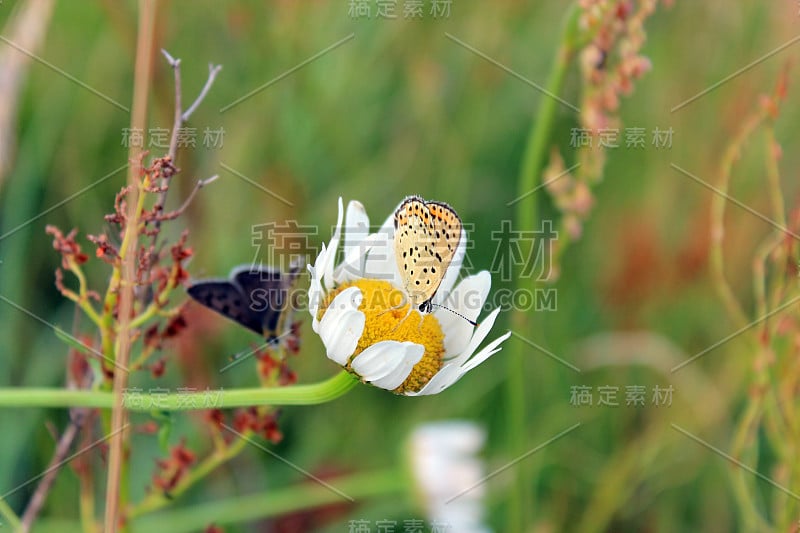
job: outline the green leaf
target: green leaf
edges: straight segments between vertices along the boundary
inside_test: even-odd
[[[172,424],[172,417],[170,413],[166,411],[152,411],[151,414],[156,420],[160,422],[160,425],[157,436],[160,448],[165,452],[169,452],[169,438],[171,434]]]
[[[59,328],[55,328],[55,334],[59,339],[70,347],[85,355],[94,356],[98,354],[90,347],[85,345],[73,336],[65,332]]]

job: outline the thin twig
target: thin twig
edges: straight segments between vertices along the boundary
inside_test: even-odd
[[[87,409],[71,409],[71,422],[59,440],[57,427],[49,421],[45,422],[47,426],[57,444],[50,462],[44,476],[37,487],[22,517],[19,530],[23,532],[29,532],[46,499],[61,465],[64,461],[73,441],[78,434],[78,430],[82,427],[89,413]],[[81,315],[78,307],[75,307],[73,313],[72,336],[78,338]],[[82,385],[68,369],[66,378],[67,388],[77,388]],[[72,349],[67,349],[67,358],[72,353]]]
[[[184,113],[181,118],[185,124],[199,105],[204,99],[213,84],[218,73],[221,69],[223,65],[217,65],[209,64],[209,73],[207,81],[196,99]]]
[[[747,395],[747,404],[735,431],[731,449],[733,457],[742,457],[746,454],[754,458],[759,457],[759,436],[762,429],[772,450],[779,458],[778,464],[783,466],[794,458],[791,441],[793,426],[790,418],[781,419],[781,402],[776,393],[774,359],[772,339],[781,320],[773,320],[771,325],[765,321],[762,329],[753,336],[757,351],[753,365],[754,374],[752,389],[753,393]],[[766,133],[766,160],[768,187],[774,217],[777,224],[785,224],[785,215],[776,150],[777,144],[772,133],[772,126],[781,97],[781,89],[777,89],[770,102],[761,104],[757,112],[747,120],[738,136],[726,151],[722,167],[722,177],[727,187],[734,161],[738,159],[745,144],[758,128],[763,127]],[[774,297],[784,293],[782,271],[785,267],[780,244],[785,238],[784,231],[767,237],[756,251],[754,261],[754,292],[758,312],[769,308],[766,262],[771,256],[777,267],[777,279],[772,290]],[[733,487],[745,530],[766,529],[765,519],[759,507],[758,488],[740,472],[734,479]],[[732,296],[732,292],[724,279],[722,268],[721,232],[723,228],[724,205],[717,205],[715,223],[720,233],[719,238],[712,248],[712,262],[718,285]],[[737,301],[738,311],[733,314],[743,313]],[[777,526],[781,531],[787,528]]]
[[[216,174],[204,180],[198,180],[195,186],[182,205],[177,209],[162,216],[160,220],[171,220],[181,215],[188,207],[199,190],[205,186],[215,181],[220,177]]]
[[[21,523],[18,531],[25,533],[29,532],[45,501],[46,497],[68,454],[72,444],[78,433],[79,427],[75,422],[70,422],[58,442],[51,460],[44,476],[35,491],[21,519]]]
[[[180,59],[175,59],[164,49],[160,50],[172,68],[174,73],[175,95],[174,106],[175,104],[173,128],[171,133],[171,137],[168,154],[173,165],[175,161],[177,148],[178,133],[182,124],[182,98],[180,66]]]
[[[195,100],[185,112],[182,108],[182,90],[180,66],[181,60],[170,55],[166,50],[162,49],[162,53],[174,71],[175,103],[174,118],[168,154],[171,162],[175,166],[179,134],[184,125],[207,95],[215,80],[222,66],[209,64],[209,74],[206,82]],[[155,207],[157,211],[162,210],[166,204],[168,190],[167,183],[172,175],[164,175],[161,184],[164,189],[159,195]],[[155,220],[156,229],[160,228],[161,220]],[[158,232],[155,232],[153,239],[157,238]]]
[[[766,116],[764,109],[760,109],[744,121],[742,127],[724,152],[720,167],[720,177],[717,186],[722,193],[712,197],[711,208],[710,235],[710,267],[712,284],[731,318],[739,328],[748,323],[747,316],[740,302],[735,295],[725,275],[724,264],[723,244],[725,232],[724,220],[727,206],[729,202],[727,194],[729,189],[733,167],[744,146],[754,132],[762,123]]]
[[[88,463],[80,467],[76,468],[76,473],[79,483],[79,515],[84,533],[92,533],[99,532],[99,525],[95,520],[95,478],[93,473],[88,466]],[[80,449],[86,449],[91,446],[92,440],[91,428],[93,427],[93,418],[95,418],[96,411],[88,411],[89,420],[84,421],[85,430],[82,433],[80,440]]]

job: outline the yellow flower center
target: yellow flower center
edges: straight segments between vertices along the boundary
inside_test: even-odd
[[[366,319],[363,333],[347,366],[348,370],[353,359],[369,346],[384,340],[407,341],[422,345],[425,349],[424,354],[403,383],[392,392],[399,394],[419,391],[443,367],[444,347],[444,335],[437,319],[431,314],[421,314],[416,308],[409,313],[409,303],[402,304],[405,299],[403,293],[387,281],[367,279],[362,279],[344,284],[327,294],[320,308],[318,318],[320,319],[337,294],[346,288],[354,286],[359,288],[364,297],[358,309],[364,314]]]

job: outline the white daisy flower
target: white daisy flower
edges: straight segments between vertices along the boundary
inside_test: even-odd
[[[403,287],[395,258],[393,214],[388,217],[378,232],[369,234],[369,219],[362,204],[354,200],[348,204],[345,222],[343,261],[337,265],[336,260],[342,239],[343,205],[340,197],[336,228],[328,246],[324,246],[313,266],[308,265],[311,281],[308,297],[313,329],[323,341],[329,358],[374,386],[409,396],[437,394],[447,388],[499,350],[500,344],[510,336],[510,331],[478,351],[493,326],[500,309],[495,309],[475,327],[455,312],[474,322],[485,304],[491,285],[491,276],[486,270],[467,277],[456,285],[466,249],[467,237],[464,230],[452,260],[432,301],[435,311],[424,315],[415,309],[409,311],[409,298]]]
[[[483,482],[486,478],[486,468],[479,455],[486,441],[486,432],[480,425],[466,421],[444,421],[424,424],[413,431],[409,444],[409,461],[417,490],[417,496],[430,521],[450,531],[462,533],[490,532],[489,527],[484,523],[485,515],[484,501],[486,492]]]

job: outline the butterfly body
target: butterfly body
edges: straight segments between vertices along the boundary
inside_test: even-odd
[[[398,268],[403,285],[413,307],[424,313],[429,313],[433,306],[432,301],[456,253],[463,235],[463,230],[461,220],[453,208],[443,202],[427,201],[417,196],[412,196],[405,199],[395,211],[394,220],[394,250]]]
[[[233,268],[228,279],[214,279],[200,280],[194,283],[186,291],[195,301],[258,334],[270,341],[275,341],[286,332],[291,324],[291,298],[290,291],[295,280],[301,271],[300,265],[293,265],[287,274],[273,267],[244,265]]]

